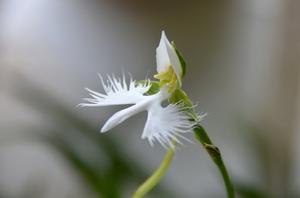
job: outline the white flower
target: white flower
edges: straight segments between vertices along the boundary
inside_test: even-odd
[[[193,123],[189,119],[188,115],[185,114],[180,106],[181,105],[171,104],[165,107],[160,104],[171,96],[169,94],[166,88],[162,88],[159,92],[153,95],[145,95],[150,87],[150,83],[142,84],[137,84],[131,78],[128,86],[125,77],[118,79],[115,77],[108,76],[107,83],[104,83],[103,78],[100,76],[101,81],[104,88],[105,94],[96,92],[87,88],[87,90],[92,98],[85,98],[84,100],[88,102],[79,104],[79,106],[85,107],[88,106],[101,106],[118,105],[135,104],[116,113],[110,118],[107,121],[102,128],[100,132],[106,132],[113,128],[132,116],[143,111],[148,111],[147,120],[142,135],[142,139],[147,138],[152,146],[155,139],[164,146],[172,146],[172,140],[181,143],[178,138],[187,139],[181,135],[184,133],[190,132],[193,127]]]
[[[143,84],[137,83],[131,79],[128,86],[124,74],[122,78],[117,78],[114,76],[107,76],[107,81],[104,82],[103,78],[99,75],[105,94],[96,92],[87,88],[87,90],[92,98],[83,99],[89,103],[80,103],[79,106],[97,106],[124,105],[133,104],[133,105],[118,112],[108,119],[102,128],[100,132],[106,132],[113,128],[132,116],[143,111],[148,111],[147,120],[142,135],[142,139],[147,138],[152,147],[155,140],[165,147],[173,146],[172,140],[181,143],[179,139],[186,139],[182,134],[189,132],[193,129],[194,123],[190,121],[190,117],[184,112],[180,104],[170,104],[165,107],[162,106],[162,102],[166,100],[171,96],[170,87],[180,79],[182,70],[174,48],[167,39],[163,31],[160,42],[160,44],[156,50],[157,66],[158,75],[161,73],[166,73],[162,75],[164,79],[173,83],[167,83],[163,85],[158,93],[151,95],[146,95],[151,86],[150,80]],[[174,82],[175,72],[177,77]],[[168,76],[173,77],[168,80]]]

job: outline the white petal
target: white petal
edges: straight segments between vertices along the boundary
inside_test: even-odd
[[[161,72],[165,71],[171,64],[171,62],[168,54],[164,31],[163,30],[161,37],[159,45],[156,49],[156,53],[157,71],[158,73]],[[168,40],[167,41],[168,43]]]
[[[180,62],[180,61],[173,46],[170,43],[166,36],[164,31],[162,31],[161,37],[159,45],[156,50],[157,71],[159,73],[164,71],[171,65],[173,68],[176,74],[179,81],[180,83],[181,81],[182,68]]]
[[[147,106],[149,102],[149,100],[145,100],[138,103],[137,104],[122,110],[116,113],[111,117],[107,121],[104,125],[101,130],[101,132],[106,132],[118,125],[130,117],[140,112],[145,111]],[[149,95],[148,97],[150,97]]]
[[[86,99],[83,99],[89,103],[82,103],[78,105],[81,106],[100,106],[117,105],[134,104],[140,101],[144,98],[143,94],[144,94],[148,91],[150,87],[150,83],[143,84],[136,84],[131,78],[129,84],[130,85],[127,85],[126,80],[124,74],[121,80],[121,78],[117,78],[114,76],[107,76],[107,82],[105,83],[102,77],[99,75],[101,82],[105,92],[105,94],[99,93],[95,91],[91,90],[87,88],[86,89],[89,93],[89,95],[93,98],[84,98]]]
[[[194,123],[190,121],[188,116],[183,112],[181,111],[180,106],[173,104],[168,105],[167,107],[163,107],[159,103],[153,104],[148,110],[148,115],[145,127],[142,136],[143,140],[146,137],[152,146],[154,141],[158,141],[160,143],[165,147],[172,147],[172,141],[177,141],[175,142],[181,143],[179,139],[186,139],[182,134],[192,131]]]

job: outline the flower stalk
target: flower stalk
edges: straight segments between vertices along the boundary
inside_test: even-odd
[[[170,165],[174,156],[175,144],[174,145],[174,146],[169,148],[162,162],[155,172],[139,187],[133,195],[132,198],[141,198],[145,195],[160,182],[161,178],[164,176]]]

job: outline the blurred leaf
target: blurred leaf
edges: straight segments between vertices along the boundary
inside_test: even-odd
[[[255,187],[253,187],[249,185],[243,185],[239,183],[236,183],[235,186],[235,188],[239,195],[243,198],[270,198],[270,196],[266,193],[262,191]]]
[[[96,192],[103,197],[110,197],[115,198],[120,197],[119,187],[118,189],[115,185],[110,185],[112,184],[106,180],[109,180],[105,178],[105,173],[100,170],[93,167],[88,164],[87,162],[80,158],[80,155],[79,155],[71,148],[69,144],[59,137],[50,137],[45,141],[47,141],[54,146],[54,148],[58,150],[70,163],[77,171],[81,173],[81,174],[89,184],[95,192]],[[113,178],[116,179],[120,179],[118,178]]]
[[[123,147],[108,136],[104,135],[99,135],[98,131],[90,124],[78,116],[66,107],[61,102],[23,78],[20,78],[18,82],[17,91],[14,93],[19,100],[42,113],[48,123],[52,122],[51,126],[47,125],[38,128],[33,126],[30,130],[37,133],[42,140],[57,150],[82,177],[88,185],[99,197],[112,198],[117,198],[122,197],[122,192],[130,183],[134,184],[138,184],[147,177],[145,169],[135,160],[130,157],[131,156]],[[160,186],[153,193],[159,197],[172,197],[171,193]],[[109,160],[109,165],[105,167],[105,163],[100,158],[101,153],[105,155]],[[46,133],[38,133],[38,131],[46,131]],[[84,147],[84,151],[80,150],[80,146]],[[89,154],[88,159],[84,154]],[[72,142],[75,138],[77,142]]]

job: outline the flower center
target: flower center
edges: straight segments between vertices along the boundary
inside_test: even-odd
[[[161,80],[159,84],[161,88],[162,87],[165,85],[168,87],[168,92],[172,93],[178,86],[178,81],[177,76],[172,66],[170,64],[166,70],[155,75],[154,74],[154,78]]]

